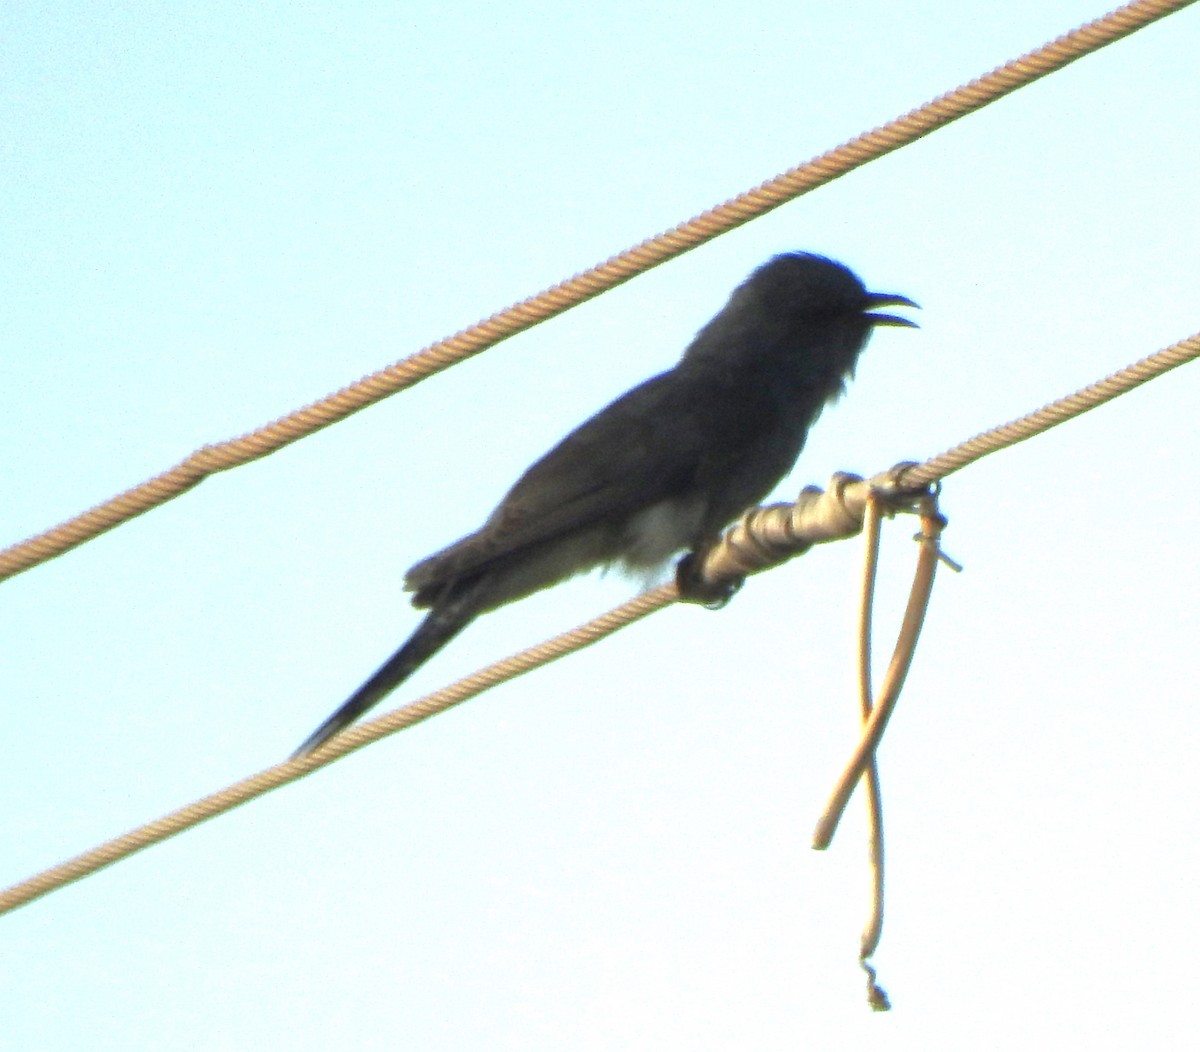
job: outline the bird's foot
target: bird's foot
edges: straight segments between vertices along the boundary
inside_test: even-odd
[[[693,551],[682,557],[677,564],[675,578],[680,601],[696,603],[714,611],[725,606],[744,583],[745,577],[740,577],[714,582],[704,578],[701,573],[705,551]]]

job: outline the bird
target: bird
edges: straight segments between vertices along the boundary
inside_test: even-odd
[[[480,529],[413,565],[404,578],[414,606],[429,612],[405,643],[300,745],[295,758],[313,752],[390,693],[477,617],[597,566],[613,566],[647,576],[681,552],[690,553],[692,563],[743,510],[762,501],[796,463],[809,431],[824,407],[841,396],[874,327],[917,325],[907,318],[875,311],[884,306],[919,306],[903,295],[870,292],[849,267],[821,255],[793,251],[770,258],[733,291],[726,305],[698,332],[674,367],[635,386],[575,429],[521,475]],[[699,602],[713,597],[682,595]]]

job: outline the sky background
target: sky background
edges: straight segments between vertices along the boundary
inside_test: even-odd
[[[679,607],[0,919],[0,1047],[16,1049],[891,1049],[1171,1047],[1194,1029],[1197,849],[1195,465],[1200,368],[1194,365],[946,481],[947,549],[967,570],[940,576],[917,659],[881,753],[888,841],[888,915],[877,963],[895,1011],[868,1012],[855,956],[869,890],[860,798],[829,853],[808,849],[812,826],[857,734],[853,651],[860,544],[831,545],[750,582],[723,612]],[[196,447],[254,428],[740,192],[1102,13],[1080,2],[653,4],[12,3],[0,10],[1,542],[17,542],[175,463]],[[920,301],[921,330],[877,333],[847,399],[820,421],[780,500],[840,469],[868,473],[931,455],[1200,329],[1198,149],[1200,10],[1187,10],[743,228],[276,455],[211,480],[179,499],[3,586],[0,604],[0,883],[11,883],[285,757],[417,624],[400,586],[407,566],[477,526],[523,468],[584,417],[675,358],[744,276],[777,251],[811,249],[848,263],[868,285]],[[635,584],[593,574],[481,620],[392,698],[397,705],[623,601]],[[878,662],[885,663],[915,554],[908,520],[887,529]]]

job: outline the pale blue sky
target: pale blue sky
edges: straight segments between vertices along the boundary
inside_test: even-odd
[[[860,801],[830,853],[807,849],[813,823],[854,739],[853,629],[859,545],[833,545],[750,583],[724,612],[678,608],[0,920],[0,1046],[16,1049],[636,1049],[1166,1047],[1192,1032],[1196,906],[1195,671],[1196,365],[946,482],[947,548],[968,569],[939,579],[924,641],[881,756],[889,840],[889,910],[878,967],[897,1009],[885,1018],[866,1011],[855,956],[867,893]],[[5,366],[0,452],[7,467],[0,544],[22,539],[176,462],[197,446],[253,428],[710,206],[1102,13],[1085,2],[654,4],[32,4],[0,10],[0,338]],[[667,366],[749,271],[778,250],[818,250],[922,304],[921,330],[879,333],[846,400],[821,421],[781,498],[840,469],[866,472],[930,455],[1200,329],[1196,117],[1200,12],[1189,10],[480,357],[259,463],[236,471],[2,587],[0,679],[9,725],[0,740],[0,882],[6,885],[285,756],[415,625],[400,583],[409,564],[476,526],[523,467],[572,426],[636,381]],[[622,601],[634,586],[615,576],[581,579],[480,621],[396,694],[396,705]],[[887,531],[884,626],[897,621],[912,557],[909,522]]]

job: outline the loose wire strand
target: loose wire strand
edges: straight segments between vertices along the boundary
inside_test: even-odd
[[[877,758],[873,752],[863,774],[867,813],[868,863],[871,879],[871,909],[860,942],[859,961],[868,976],[868,1002],[874,1010],[887,1011],[891,1005],[869,961],[877,950],[882,934],[884,908],[885,862],[881,786]],[[874,704],[871,683],[871,647],[873,602],[877,577],[883,504],[873,492],[867,499],[863,529],[865,554],[860,595],[858,634],[858,674],[860,719],[864,727],[869,721]]]
[[[924,503],[921,518],[921,541],[914,580],[893,655],[855,751],[838,780],[814,832],[813,847],[822,851],[829,846],[854,787],[872,762],[886,726],[893,712],[911,663],[927,609],[939,556],[939,540],[944,521],[937,512],[934,498],[928,497]]]
[[[751,189],[552,287],[304,407],[237,438],[201,447],[175,466],[58,525],[0,551],[0,582],[60,555],[190,490],[208,476],[257,460],[345,418],[541,322],[555,316],[754,219],[873,160],[898,149],[1188,5],[1196,0],[1135,0],[893,120]]]
[[[865,513],[866,557],[860,599],[858,671],[862,734],[857,748],[836,785],[815,832],[813,846],[821,851],[829,845],[856,783],[863,781],[868,812],[869,862],[872,884],[870,913],[860,943],[859,962],[867,977],[867,1001],[874,1011],[888,1011],[891,1006],[886,992],[878,981],[876,970],[870,962],[878,947],[882,931],[884,911],[884,851],[881,795],[877,759],[877,748],[897,702],[912,661],[929,602],[940,552],[940,534],[946,522],[936,509],[936,496],[929,494],[922,499],[920,547],[914,579],[897,642],[877,698],[872,699],[870,687],[870,652],[871,616],[878,559],[879,534],[882,506],[874,493],[867,498]]]
[[[866,1002],[877,1011],[887,1011],[892,1007],[870,961],[878,948],[883,932],[883,792],[880,782],[880,768],[875,753],[871,753],[870,761],[863,772],[863,786],[866,798],[866,840],[869,849],[866,859],[871,875],[871,906],[858,950],[858,962],[866,974]],[[866,509],[863,525],[863,585],[859,592],[858,613],[858,715],[864,726],[870,721],[872,708],[871,677],[871,615],[875,605],[875,583],[880,567],[880,526],[883,521],[883,503],[875,492],[866,497]]]

